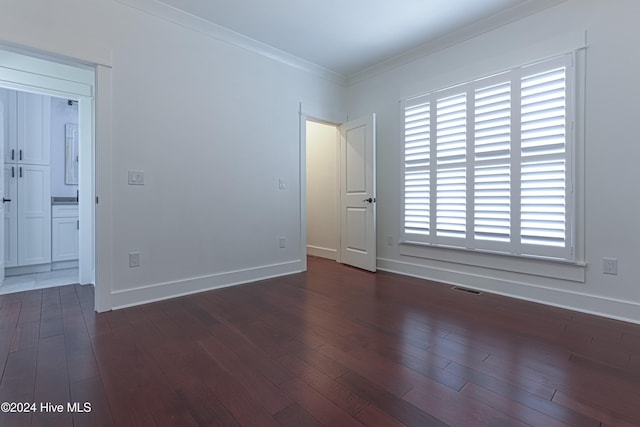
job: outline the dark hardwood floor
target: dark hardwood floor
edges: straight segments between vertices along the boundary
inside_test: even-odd
[[[0,402],[37,403],[35,413],[0,413],[0,426],[253,426],[501,426],[640,426],[640,326],[487,294],[477,295],[453,290],[448,286],[382,272],[371,274],[325,260],[310,258],[309,272],[96,315],[92,287],[70,286],[0,296],[0,360],[2,364]],[[67,402],[90,403],[90,412],[68,412]],[[40,404],[64,405],[62,413],[45,412]]]

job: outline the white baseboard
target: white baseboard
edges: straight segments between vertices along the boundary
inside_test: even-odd
[[[311,245],[307,245],[307,255],[313,256],[335,260],[337,259],[337,250],[333,249],[315,246]]]
[[[297,260],[289,262],[209,275],[177,281],[157,284],[119,291],[114,291],[111,295],[112,309],[119,309],[206,291],[221,288],[253,282],[301,272],[302,268],[302,260]]]
[[[76,260],[60,261],[55,261],[51,263],[51,269],[52,271],[57,270],[74,268],[78,268],[79,264],[79,262],[76,258]]]
[[[553,288],[537,284],[512,281],[442,268],[436,268],[407,262],[378,258],[376,267],[380,270],[438,282],[450,285],[455,285],[524,300],[571,310],[610,318],[633,323],[640,324],[640,304],[627,301],[609,298],[572,291]]]
[[[45,264],[40,264],[23,266],[9,267],[5,268],[5,277],[20,275],[29,274],[42,273],[51,271],[51,266],[50,262]]]

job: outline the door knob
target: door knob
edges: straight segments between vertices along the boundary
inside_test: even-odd
[[[363,202],[366,202],[370,203],[375,202],[375,199],[370,197],[371,198],[364,199]]]
[[[3,203],[10,202],[11,202],[11,199],[3,198]]]

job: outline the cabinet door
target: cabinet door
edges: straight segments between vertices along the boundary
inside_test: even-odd
[[[17,139],[18,143],[17,161],[21,163],[45,165],[50,165],[51,104],[50,97],[41,95],[19,92],[17,95],[17,109],[18,113],[17,120]]]
[[[16,92],[8,89],[0,88],[0,100],[4,105],[4,121],[5,125],[4,130],[4,162],[17,162],[17,105]]]
[[[18,265],[17,247],[18,243],[17,233],[18,231],[18,221],[17,178],[17,165],[13,164],[4,164],[4,198],[12,200],[4,204],[4,247],[5,267],[14,267]]]
[[[50,187],[50,168],[45,166],[21,164],[17,165],[18,170],[18,265],[29,265],[51,263],[51,210]]]
[[[74,260],[78,259],[79,250],[78,249],[78,217],[60,217],[52,219],[52,262]]]

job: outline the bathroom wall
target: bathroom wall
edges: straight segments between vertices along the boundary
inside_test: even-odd
[[[68,100],[59,98],[52,97],[51,100],[51,191],[51,197],[75,197],[78,186],[65,184],[65,125],[69,123],[72,124],[78,124],[78,105],[76,101],[69,107]]]

